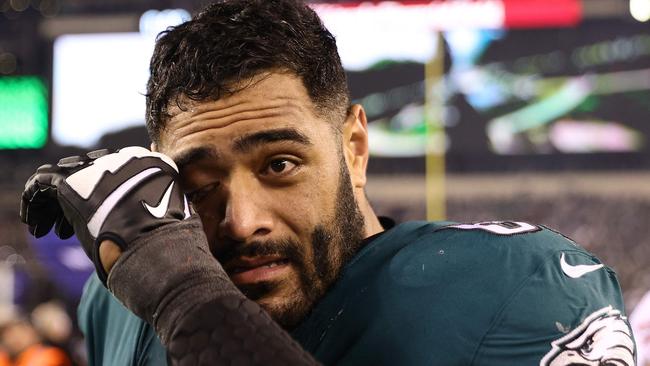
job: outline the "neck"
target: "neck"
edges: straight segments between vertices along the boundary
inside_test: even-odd
[[[378,218],[370,204],[366,198],[364,193],[356,197],[361,198],[358,201],[359,209],[364,219],[365,230],[365,234],[364,238],[366,238],[381,232],[385,230],[380,223]]]

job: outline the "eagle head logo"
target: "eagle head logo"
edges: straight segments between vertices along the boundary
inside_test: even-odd
[[[563,337],[552,342],[552,348],[540,362],[540,366],[567,366],[571,365],[590,366],[635,366],[635,346],[630,328],[625,317],[621,315],[621,312],[608,306],[593,313],[583,321],[581,325]]]

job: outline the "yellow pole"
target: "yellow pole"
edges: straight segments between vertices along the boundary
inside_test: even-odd
[[[446,219],[445,186],[445,139],[443,119],[444,95],[443,97],[444,85],[443,81],[444,73],[444,47],[442,34],[438,31],[436,52],[425,65],[425,109],[426,143],[426,165],[425,172],[427,220],[442,220]]]

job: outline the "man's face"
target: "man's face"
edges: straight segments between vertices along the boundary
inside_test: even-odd
[[[267,310],[276,321],[286,328],[294,327],[302,319],[335,279],[344,263],[355,253],[364,235],[364,222],[355,200],[339,136],[330,123],[315,114],[313,105],[300,79],[290,74],[271,73],[254,79],[253,83],[241,91],[215,101],[189,103],[186,112],[174,107],[170,112],[172,116],[161,136],[159,150],[173,158],[179,165],[182,184],[195,210],[199,213],[212,251],[237,287]]]

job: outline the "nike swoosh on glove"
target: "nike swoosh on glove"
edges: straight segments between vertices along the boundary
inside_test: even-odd
[[[56,235],[64,239],[76,233],[86,253],[91,259],[102,282],[106,286],[107,275],[99,259],[99,244],[105,240],[113,240],[124,252],[130,243],[143,234],[167,224],[184,220],[190,216],[190,209],[178,183],[178,170],[174,162],[167,156],[141,147],[126,147],[112,154],[107,150],[97,150],[82,156],[74,156],[62,159],[55,165],[43,165],[29,178],[22,196],[20,214],[22,221],[28,225],[30,233],[37,237],[47,234],[54,225]]]

